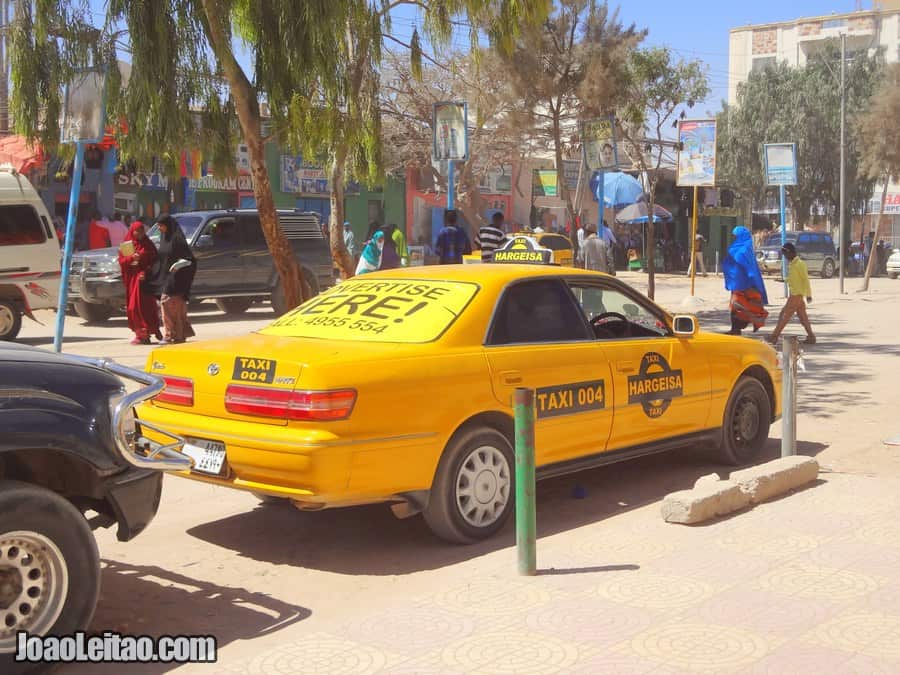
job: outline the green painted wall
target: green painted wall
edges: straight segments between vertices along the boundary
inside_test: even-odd
[[[405,181],[388,177],[382,189],[370,190],[361,185],[359,194],[345,196],[345,211],[346,219],[350,221],[356,240],[361,243],[367,234],[370,220],[369,202],[380,202],[383,215],[380,224],[391,223],[397,224],[400,229],[405,231],[406,225],[406,198]]]
[[[370,191],[362,185],[359,194],[345,196],[345,218],[351,222],[357,242],[362,242],[368,230],[369,218],[369,201],[380,201],[383,214],[383,223],[395,223],[403,230],[406,226],[406,198],[405,181],[392,178],[387,178],[382,189]],[[298,195],[281,192],[281,160],[282,150],[276,143],[268,143],[266,147],[266,161],[272,185],[276,208],[295,209]]]

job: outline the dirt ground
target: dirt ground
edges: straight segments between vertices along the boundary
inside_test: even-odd
[[[109,531],[97,532],[104,565],[102,593],[92,628],[136,634],[213,634],[219,638],[219,664],[183,667],[190,672],[812,672],[900,672],[900,638],[878,651],[851,619],[859,616],[900,633],[900,531],[892,514],[900,504],[900,448],[887,448],[881,441],[900,434],[900,339],[900,282],[878,278],[866,294],[857,293],[860,279],[847,279],[845,296],[837,293],[838,281],[814,279],[810,312],[820,343],[805,349],[799,392],[797,435],[800,453],[816,456],[824,469],[818,486],[701,529],[662,524],[657,504],[666,493],[691,486],[697,477],[723,468],[699,451],[667,454],[541,482],[538,488],[538,561],[545,574],[527,581],[516,576],[513,524],[492,540],[467,547],[448,546],[433,538],[420,518],[397,521],[384,505],[303,514],[289,507],[260,506],[253,496],[167,476],[158,517],[143,535],[124,545]],[[69,317],[65,350],[143,366],[149,347],[131,346],[124,317],[91,327]],[[234,319],[204,305],[193,317],[199,338],[241,334],[265,325],[273,317],[267,305]],[[697,278],[701,328],[714,331],[728,330],[727,297],[720,277]],[[657,301],[673,311],[680,310],[690,284],[683,276],[661,276],[657,283]],[[41,346],[51,345],[52,315],[47,314],[45,327],[27,321],[22,341]],[[768,279],[772,318],[757,338],[767,335],[776,320],[781,286]],[[843,585],[820,582],[811,567],[855,575]],[[765,453],[769,459],[780,455],[780,424],[775,424]],[[775,604],[788,624],[753,623]],[[645,291],[646,276],[627,272],[622,278]],[[158,664],[127,669],[160,674],[175,666]],[[62,673],[95,672],[97,668],[67,667]],[[795,586],[790,570],[802,575],[806,585]],[[890,606],[871,604],[888,596],[896,598]],[[786,332],[802,333],[796,322]]]

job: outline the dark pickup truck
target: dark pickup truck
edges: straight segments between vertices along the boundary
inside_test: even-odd
[[[221,310],[229,314],[238,314],[247,310],[254,301],[270,299],[275,312],[280,315],[287,310],[283,291],[262,231],[257,210],[218,210],[186,212],[175,215],[198,261],[198,267],[192,288],[192,300],[214,299]],[[116,247],[79,252],[73,255],[69,283],[69,300],[78,316],[90,322],[103,322],[126,304]],[[334,280],[330,250],[316,213],[281,210],[278,214],[280,224],[291,245],[302,271],[314,294],[332,285]],[[159,241],[159,230],[154,226],[148,234],[155,242]]]
[[[163,379],[105,360],[64,355],[16,344],[0,343],[0,672],[19,672],[11,663],[19,631],[37,635],[68,635],[88,628],[99,595],[100,561],[92,529],[117,525],[117,539],[127,541],[141,533],[153,519],[159,505],[164,471],[190,469],[193,460],[180,452],[184,440],[162,431],[172,442],[163,446],[144,439],[141,422],[135,418],[134,406],[163,390]],[[139,388],[129,393],[120,377],[138,382]]]

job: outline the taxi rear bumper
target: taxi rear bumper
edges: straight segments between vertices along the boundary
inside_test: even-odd
[[[199,414],[144,404],[139,410],[140,419],[187,438],[221,442],[226,446],[226,459],[222,475],[214,475],[191,471],[176,471],[177,475],[194,480],[252,492],[287,498],[311,508],[350,505],[394,500],[397,493],[430,487],[432,474],[422,470],[403,472],[412,463],[401,461],[406,456],[422,456],[433,444],[437,434],[410,434],[379,438],[352,438],[340,437],[324,429],[302,429],[207,417]],[[154,430],[145,427],[144,436],[156,441]]]

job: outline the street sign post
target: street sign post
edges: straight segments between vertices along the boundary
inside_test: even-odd
[[[438,102],[433,105],[433,158],[438,161],[448,161],[448,184],[447,209],[454,209],[455,193],[455,175],[454,162],[468,160],[467,102]]]
[[[677,171],[676,184],[682,187],[693,187],[691,239],[689,245],[691,260],[691,297],[695,295],[696,259],[696,242],[698,223],[698,187],[715,187],[716,167],[716,120],[681,120],[678,124],[678,155],[676,167]]]
[[[604,210],[604,173],[608,171],[617,171],[619,167],[617,141],[615,133],[615,117],[608,117],[582,122],[581,127],[584,162],[588,170],[597,171],[599,175],[598,192],[598,232],[601,232]]]
[[[61,119],[61,143],[76,145],[67,216],[66,230],[54,340],[54,351],[61,352],[67,302],[71,260],[73,252],[79,199],[84,166],[84,152],[87,145],[100,142],[104,136],[106,111],[106,69],[94,68],[76,72],[73,78],[65,88],[63,109]]]
[[[797,172],[796,143],[773,143],[764,145],[764,160],[766,185],[779,186],[781,241],[783,247],[786,242],[785,186],[797,184]],[[787,275],[787,259],[782,254],[782,277],[784,281],[784,296],[788,298]]]

